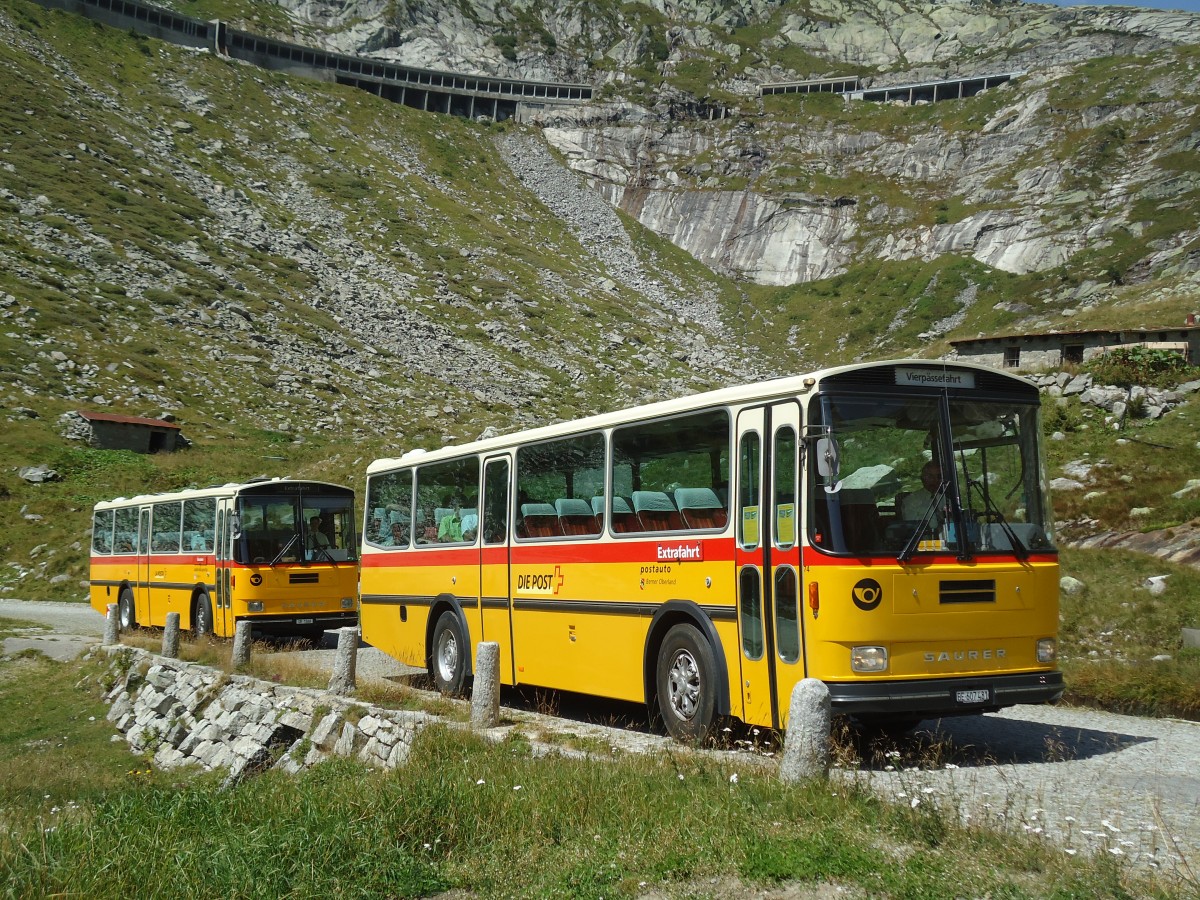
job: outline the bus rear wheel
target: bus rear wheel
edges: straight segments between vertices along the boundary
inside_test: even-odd
[[[715,718],[715,699],[714,682],[716,666],[711,646],[693,625],[677,624],[669,630],[660,649],[656,679],[658,704],[665,726],[672,737],[681,742],[703,742],[711,733]]]
[[[131,630],[137,627],[136,613],[133,594],[128,588],[124,588],[120,593],[118,603],[118,620],[121,631]]]
[[[466,664],[468,648],[459,620],[454,612],[447,610],[437,619],[432,638],[432,651],[430,655],[430,672],[440,692],[445,695],[458,696],[464,692],[466,681]]]
[[[211,601],[207,592],[201,591],[196,598],[192,618],[192,634],[195,639],[213,634],[213,624],[214,620]]]

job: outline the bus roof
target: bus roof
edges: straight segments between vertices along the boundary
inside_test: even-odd
[[[446,446],[435,450],[414,449],[396,458],[378,458],[367,467],[368,474],[461,455],[487,452],[521,443],[530,443],[562,437],[581,432],[603,429],[642,419],[674,415],[708,407],[740,404],[809,393],[825,378],[845,373],[891,367],[904,367],[983,372],[994,378],[1010,381],[1027,389],[1033,385],[1028,379],[975,363],[920,359],[895,359],[868,363],[857,363],[823,369],[800,375],[790,376],[715,390],[515,432],[490,438]]]
[[[245,482],[234,482],[201,488],[117,498],[95,503],[94,510],[139,506],[148,504],[214,497],[229,497],[257,489],[269,489],[273,485],[285,484],[292,485],[308,485],[321,488],[328,488],[352,493],[354,489],[336,484],[306,479],[294,479],[287,477],[274,477],[265,479],[256,479]]]

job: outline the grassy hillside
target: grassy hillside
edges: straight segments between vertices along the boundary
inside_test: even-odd
[[[940,354],[948,337],[1007,329],[1034,313],[1060,325],[1071,294],[1097,278],[1116,285],[1112,300],[1086,309],[1087,327],[1179,320],[1195,301],[1163,267],[1142,272],[1136,261],[1194,230],[1195,154],[1182,149],[1160,160],[1177,187],[1138,206],[1143,226],[1093,249],[1063,269],[1027,276],[1006,275],[960,255],[925,261],[856,261],[843,276],[782,289],[738,284],[713,273],[627,218],[632,250],[665,303],[618,276],[514,177],[496,147],[517,125],[488,125],[409,110],[355,90],[292,78],[125,33],[18,0],[0,2],[0,317],[0,393],[7,426],[0,435],[0,518],[12,525],[0,537],[0,591],[26,597],[82,597],[88,510],[97,499],[266,475],[312,476],[359,486],[369,459],[478,435],[488,425],[504,431],[724,384],[862,358]],[[1200,515],[1194,500],[1169,497],[1200,467],[1187,404],[1159,423],[1139,423],[1129,444],[1097,421],[1050,448],[1055,466],[1085,454],[1154,476],[1112,485],[1102,502],[1063,498],[1063,518],[1092,517],[1096,528],[1167,527]],[[764,133],[811,121],[833,131],[896,134],[977,129],[1007,101],[997,91],[969,103],[910,108],[854,105],[827,96],[773,98],[758,125]],[[965,211],[955,197],[913,192],[912,185],[838,173],[801,153],[779,152],[760,176],[766,190],[804,189],[834,196],[865,191],[906,214],[953,221]],[[171,412],[194,447],[173,457],[91,452],[61,439],[59,416],[80,407],[149,417]],[[1094,130],[1080,133],[1078,146],[1046,150],[1070,160],[1094,158],[1097,186],[1119,175],[1122,160],[1162,127],[1146,114],[1101,145]],[[1082,100],[1158,104],[1158,96],[1114,94],[1129,62],[1086,66],[1077,77],[1091,94],[1062,91],[1055,107],[1068,117]],[[1150,81],[1192,61],[1185,47],[1146,63]],[[30,486],[15,471],[36,462],[52,465],[63,480]],[[678,313],[695,297],[709,298],[721,319],[715,324]],[[1135,523],[1127,515],[1131,506],[1153,506],[1159,513]],[[962,319],[940,339],[928,330],[956,314]],[[733,120],[705,126],[732,134]],[[1192,244],[1176,241],[1180,260]]]
[[[675,318],[606,273],[602,264],[512,176],[495,149],[498,128],[412,111],[355,90],[289,78],[103,27],[79,17],[7,0],[0,4],[0,74],[7,84],[0,102],[0,364],[7,427],[1,436],[0,505],[11,527],[0,541],[0,589],[34,597],[73,594],[86,566],[78,545],[95,499],[238,479],[258,474],[312,476],[358,485],[370,458],[476,436],[488,425],[506,430],[713,386],[734,378],[726,363],[692,359]],[[79,407],[142,416],[174,413],[194,447],[185,453],[151,458],[86,452],[59,439],[59,415]],[[644,235],[636,245],[644,266],[680,298],[706,293],[731,310],[740,294],[668,244]],[[34,487],[15,477],[17,467],[48,462],[64,480]],[[712,332],[706,339],[738,367],[740,342]],[[37,576],[69,573],[71,584],[51,587]]]

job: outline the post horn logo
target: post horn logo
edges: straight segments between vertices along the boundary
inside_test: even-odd
[[[867,578],[859,581],[852,589],[852,598],[855,605],[861,610],[869,611],[878,607],[883,597],[883,593],[881,585],[873,579]]]

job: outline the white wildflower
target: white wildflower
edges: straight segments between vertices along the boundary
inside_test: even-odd
[[[1073,856],[1077,854],[1077,850],[1073,848],[1067,848],[1063,851],[1069,856]]]
[[[731,775],[729,780],[731,784],[737,784],[739,780],[738,774],[736,772]]]
[[[513,787],[513,791],[518,791],[522,790],[522,785],[516,785]]]
[[[1118,847],[1112,847],[1107,851],[1111,854],[1115,856],[1120,856],[1125,855],[1123,850]]]
[[[486,783],[484,779],[481,778],[476,781],[476,785],[482,785]]]
[[[916,797],[913,797],[910,802],[910,807],[914,809],[921,803],[920,799]]]
[[[1120,828],[1114,825],[1108,820],[1102,820],[1101,825],[1105,828],[1111,832],[1116,833],[1120,833]]]

